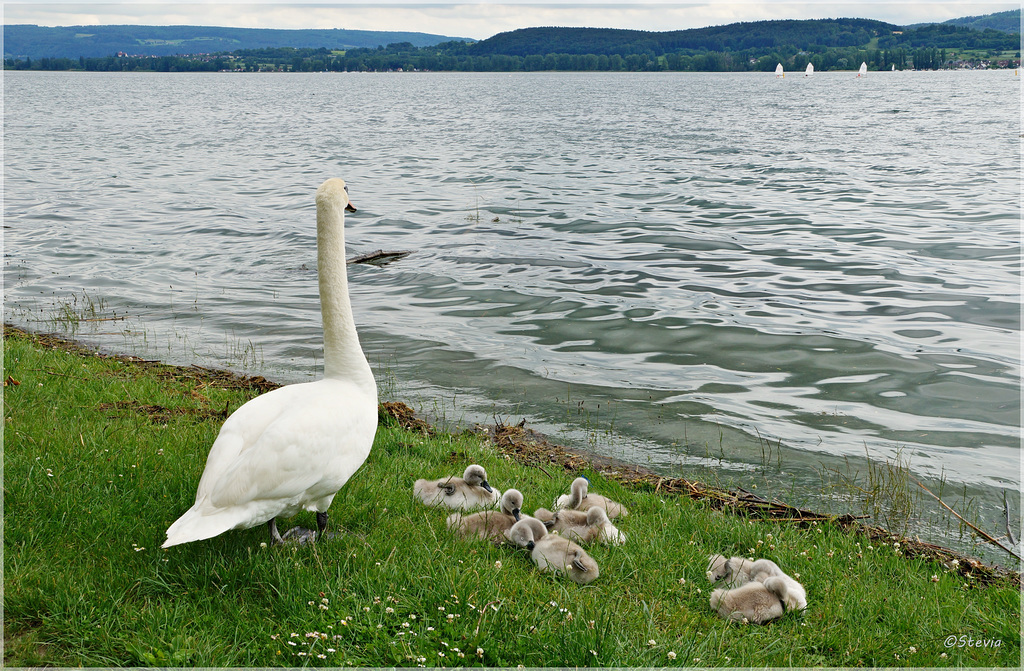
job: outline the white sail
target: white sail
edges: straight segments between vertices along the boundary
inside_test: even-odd
[[[866,62],[862,62],[858,74],[858,76],[863,76],[865,75],[867,71],[867,67]]]
[[[814,70],[813,64],[812,63],[808,63],[808,64],[805,71],[805,76],[809,76],[813,74]]]
[[[776,77],[784,77],[784,71],[783,66],[780,62],[776,67],[775,71]]]
[[[891,71],[895,71],[895,66],[894,63],[891,67]]]

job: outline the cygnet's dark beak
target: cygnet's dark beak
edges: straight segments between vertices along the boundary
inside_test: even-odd
[[[521,513],[520,509],[513,509],[513,515],[515,520],[518,521],[521,519],[520,514]]]
[[[486,480],[482,481],[481,486],[488,492],[493,492],[492,488]]]
[[[355,206],[349,201],[345,208],[345,211],[350,212],[356,212],[357,210]]]
[[[526,548],[528,551],[532,551],[535,547],[535,542],[531,540],[527,543]]]

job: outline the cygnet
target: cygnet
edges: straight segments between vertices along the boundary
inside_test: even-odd
[[[466,468],[462,478],[452,476],[435,480],[418,479],[414,484],[414,495],[426,505],[445,507],[458,510],[468,510],[493,507],[500,499],[500,492],[492,488],[488,482],[486,473],[482,466],[474,464]]]
[[[751,560],[740,557],[726,558],[719,554],[714,554],[709,557],[708,580],[713,583],[724,579],[726,588],[733,588],[753,582],[766,583],[774,579],[773,588],[788,610],[804,610],[807,605],[805,588],[798,582],[787,574],[774,562],[768,559]]]
[[[806,592],[804,587],[798,582],[788,575],[783,573],[781,576],[771,576],[762,580],[763,584],[772,591],[777,594],[782,601],[787,611],[798,610],[803,610],[807,608]]]
[[[552,530],[557,531],[564,537],[579,543],[588,544],[596,542],[612,545],[621,545],[625,543],[627,537],[611,523],[604,508],[596,507],[585,512],[573,510],[560,510],[555,515]]]
[[[518,546],[530,550],[532,559],[540,571],[564,574],[578,584],[586,584],[596,579],[600,575],[597,563],[577,544],[556,534],[548,534],[544,524],[535,518],[524,518],[515,524],[507,533],[509,540]]]
[[[555,502],[555,509],[572,509],[585,511],[595,507],[600,507],[605,509],[609,518],[615,518],[628,515],[628,510],[622,505],[602,495],[588,492],[589,482],[585,477],[578,477],[571,484],[570,493],[558,497]]]
[[[779,618],[783,615],[783,606],[779,596],[770,586],[760,582],[754,581],[732,589],[719,588],[714,590],[710,597],[710,604],[723,618],[735,621],[745,621],[760,624]]]
[[[489,540],[499,544],[506,539],[505,533],[520,519],[520,513],[523,502],[523,495],[518,489],[510,488],[500,497],[500,511],[485,511],[467,515],[457,512],[450,515],[447,520],[447,527],[454,530],[463,538],[477,538]]]
[[[709,557],[708,570],[706,574],[709,581],[714,583],[724,579],[726,587],[737,587],[752,581],[761,581],[766,577],[786,575],[773,561],[766,559],[751,560],[740,557],[733,557],[726,559],[723,555],[714,554]]]

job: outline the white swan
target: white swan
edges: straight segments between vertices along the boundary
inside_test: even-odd
[[[625,506],[602,495],[588,492],[589,482],[585,477],[578,477],[571,483],[570,494],[561,495],[556,500],[554,506],[556,510],[565,508],[585,511],[595,507],[600,507],[605,509],[609,518],[624,517],[629,514]]]
[[[212,447],[196,495],[195,504],[169,527],[163,548],[216,536],[228,530],[248,528],[267,522],[273,543],[282,542],[275,520],[276,516],[290,516],[303,509],[316,512],[319,539],[324,535],[328,509],[336,493],[360,467],[370,452],[377,425],[377,396],[375,380],[358,341],[347,285],[344,231],[345,210],[355,211],[342,179],[328,179],[316,191],[318,274],[324,334],[324,379],[286,386],[250,400],[233,413],[224,423]],[[312,532],[290,530],[285,536],[308,540]]]
[[[419,479],[414,482],[413,495],[426,505],[465,510],[494,507],[502,495],[488,483],[486,471],[481,465],[473,464],[466,468],[462,478],[451,476],[435,480]]]

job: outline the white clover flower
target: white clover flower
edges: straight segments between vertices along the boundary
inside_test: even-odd
[[[476,653],[478,657],[482,657],[484,653],[484,651],[482,648],[478,647],[476,650]]]
[[[914,646],[910,646],[908,650],[909,650],[910,653],[916,653],[917,651],[916,647]]]
[[[652,639],[651,639],[647,641],[648,646],[652,646],[652,647],[656,645],[656,640]]]
[[[670,650],[667,654],[668,659],[671,660],[675,660],[677,656],[675,652]]]
[[[501,569],[502,567],[502,563],[500,560],[496,560],[498,561],[495,561],[495,568],[497,569]]]

